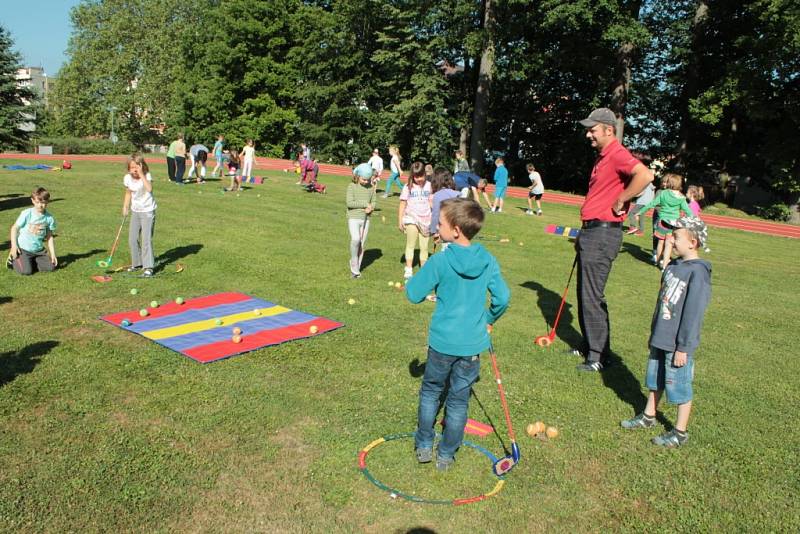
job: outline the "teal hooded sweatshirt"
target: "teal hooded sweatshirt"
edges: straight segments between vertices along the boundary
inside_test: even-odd
[[[406,286],[406,297],[413,303],[421,303],[431,291],[435,291],[437,296],[436,307],[431,320],[428,345],[438,352],[453,356],[473,356],[489,349],[490,341],[487,326],[495,323],[508,307],[510,295],[509,289],[502,277],[497,260],[480,244],[472,244],[466,247],[451,243],[443,252],[433,255],[416,275],[409,280]],[[486,308],[487,290],[490,295],[490,306]]]

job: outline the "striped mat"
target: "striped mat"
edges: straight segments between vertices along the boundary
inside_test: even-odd
[[[343,327],[343,323],[297,311],[238,292],[227,292],[187,300],[181,304],[170,302],[154,308],[148,307],[148,316],[141,317],[138,309],[101,316],[101,320],[142,336],[201,363],[208,363],[268,346],[322,334]],[[234,328],[240,329],[239,342],[234,342]],[[129,322],[129,326],[123,326],[123,321]]]

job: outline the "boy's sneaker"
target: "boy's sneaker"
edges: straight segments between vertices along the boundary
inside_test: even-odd
[[[419,448],[415,450],[416,454],[416,458],[419,463],[430,463],[432,460],[432,448]]]
[[[13,269],[13,256],[12,258],[10,251],[9,254],[7,258],[6,265],[8,269]]]
[[[413,275],[413,269],[410,267],[405,267],[404,270],[404,279],[406,280],[410,279]]]
[[[658,265],[658,258],[656,254],[652,254],[651,258],[651,262],[655,265]]]
[[[637,233],[638,231],[639,230],[635,227],[632,227],[627,230],[626,235],[633,235]]]
[[[126,270],[126,271],[131,273],[139,270],[143,267],[141,265],[139,266],[129,266]]]
[[[688,440],[688,434],[685,432],[680,432],[674,429],[659,436],[654,437],[651,441],[655,445],[667,448],[676,448],[685,444]]]
[[[351,274],[352,279],[359,279],[361,276],[361,274],[359,273],[351,273]]]
[[[536,216],[541,216],[543,214],[542,210],[537,210],[536,214],[538,215]]]
[[[142,276],[146,278],[149,278],[153,276],[153,269],[148,268],[143,270]]]
[[[440,471],[446,471],[454,464],[455,460],[454,458],[449,458],[449,459],[437,456],[436,464],[436,468]]]
[[[578,371],[589,372],[600,372],[603,368],[603,364],[598,361],[592,362],[588,361],[575,367]]]
[[[525,213],[528,215],[532,215],[534,214],[533,210],[529,209],[527,209]]]
[[[575,348],[570,348],[565,351],[565,354],[573,356],[579,356],[585,359],[586,355],[579,349]]]
[[[629,430],[638,429],[650,428],[656,425],[655,417],[650,417],[643,412],[630,419],[628,419],[621,421],[621,427]]]

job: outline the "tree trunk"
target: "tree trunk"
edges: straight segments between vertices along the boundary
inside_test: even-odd
[[[493,4],[493,0],[484,0],[484,29],[485,33],[484,46],[481,57],[477,84],[476,88],[470,151],[471,168],[474,173],[482,174],[484,165],[486,128],[491,84],[494,66],[495,47],[494,43],[496,22]]]
[[[612,89],[611,108],[614,112],[616,116],[616,138],[621,142],[623,141],[628,91],[631,79],[631,65],[633,61],[634,47],[632,43],[625,43],[619,47],[617,54],[617,60],[616,77],[614,85]]]
[[[678,161],[685,166],[692,147],[691,123],[692,119],[689,112],[689,101],[697,96],[699,84],[699,76],[700,60],[703,50],[704,27],[708,17],[709,8],[705,0],[698,0],[692,27],[692,38],[690,54],[686,74],[686,80],[680,101],[681,124],[680,129],[680,142],[678,152]]]
[[[467,155],[469,152],[468,150],[469,130],[466,124],[460,128],[459,146],[459,150],[461,150],[463,154]]]

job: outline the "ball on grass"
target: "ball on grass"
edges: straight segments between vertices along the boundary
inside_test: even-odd
[[[526,429],[526,433],[531,437],[535,437],[545,431],[545,426],[543,422],[539,421],[527,425]]]
[[[234,335],[232,338],[232,342],[235,343],[239,343],[243,340],[242,339],[240,335]]]
[[[154,300],[150,302],[150,306],[153,308],[157,308],[159,305],[158,301]]]
[[[232,330],[233,335],[240,335],[242,332],[241,328],[237,327],[234,327]]]
[[[185,302],[184,299],[182,297],[178,297],[175,299],[175,303],[179,305],[185,304],[183,303]]]
[[[394,282],[390,281],[389,280],[388,285],[389,287],[393,287],[394,286]]]
[[[312,334],[316,334],[318,331],[318,327],[314,325],[313,325],[309,328],[309,332]]]
[[[355,299],[351,298],[347,300],[349,305],[354,305],[356,303]]]
[[[140,316],[145,317],[149,315],[149,314],[148,310],[143,308],[143,309],[140,310],[139,313]]]
[[[138,289],[134,288],[133,287],[130,291],[130,294],[133,295],[137,295],[138,293]]]
[[[559,433],[559,430],[555,427],[550,426],[546,429],[545,433],[547,437],[552,439],[558,437]]]
[[[397,289],[401,289],[402,285],[400,282],[396,282],[394,285],[395,288]]]

